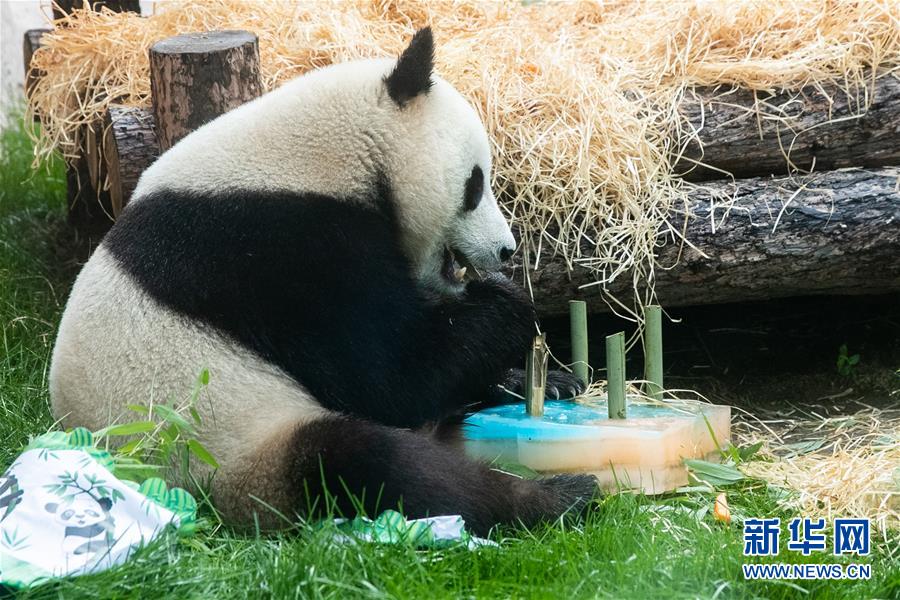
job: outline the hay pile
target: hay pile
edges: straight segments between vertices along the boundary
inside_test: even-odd
[[[669,232],[666,215],[682,206],[689,186],[671,175],[675,157],[695,135],[678,111],[679,101],[689,86],[731,84],[762,90],[827,82],[838,83],[853,97],[865,98],[872,66],[883,75],[900,64],[900,3],[889,0],[858,3],[814,0],[658,2],[536,3],[523,6],[519,2],[340,1],[325,9],[321,2],[257,2],[246,0],[167,1],[153,16],[76,11],[47,36],[32,65],[46,72],[32,94],[29,111],[40,116],[44,131],[36,142],[40,158],[57,149],[70,158],[78,154],[82,126],[100,118],[110,102],[149,106],[148,50],[153,41],[179,33],[218,29],[246,29],[259,34],[264,83],[268,89],[316,67],[360,57],[396,55],[417,28],[430,23],[436,32],[438,71],[476,104],[493,140],[496,169],[493,183],[506,211],[519,228],[526,264],[536,268],[549,253],[593,271],[600,284],[621,276],[652,283],[654,246]],[[579,241],[593,250],[583,255]]]
[[[747,445],[764,440],[763,459],[742,464],[741,469],[747,475],[760,478],[773,485],[793,492],[784,499],[786,504],[813,518],[824,517],[829,523],[836,517],[866,517],[871,519],[874,540],[877,533],[886,542],[896,538],[900,525],[900,408],[886,409],[862,405],[851,415],[827,416],[827,407],[805,406],[803,410],[783,408],[777,412],[756,411],[757,415],[750,419],[740,415],[734,428],[735,443]],[[900,546],[888,544],[885,549],[900,556]]]

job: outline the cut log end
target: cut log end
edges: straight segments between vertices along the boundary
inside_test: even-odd
[[[251,32],[240,30],[227,30],[223,31],[188,33],[167,38],[153,44],[151,52],[162,55],[168,54],[177,56],[195,54],[208,54],[236,49],[246,45],[258,45],[258,37]]]

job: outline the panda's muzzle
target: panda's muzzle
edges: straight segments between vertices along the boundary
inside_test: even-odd
[[[442,277],[452,284],[462,284],[465,280],[467,274],[478,276],[478,272],[464,254],[447,246],[444,249],[441,272]]]

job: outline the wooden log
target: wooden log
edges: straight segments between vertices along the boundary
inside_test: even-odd
[[[31,60],[34,54],[41,46],[41,37],[52,30],[46,28],[40,28],[27,30],[24,35],[23,42],[23,50],[25,81],[24,86],[26,98],[29,95],[36,81],[41,77],[42,73],[31,68]]]
[[[102,236],[112,225],[114,221],[108,192],[101,186],[92,185],[92,177],[87,158],[84,155],[70,162],[66,166],[67,190],[68,222],[91,240],[98,241]]]
[[[807,173],[814,167],[818,171],[849,167],[880,167],[900,164],[900,79],[889,76],[868,82],[868,87],[858,93],[872,102],[863,115],[864,103],[849,98],[847,93],[834,85],[819,87],[809,86],[793,92],[768,93],[737,90],[723,94],[722,90],[702,89],[688,95],[682,103],[682,111],[698,134],[699,143],[691,143],[676,166],[676,173],[683,173],[693,181],[727,177],[727,172],[739,177],[786,175],[793,171]],[[702,161],[714,168],[698,167],[694,161]]]
[[[112,215],[117,217],[130,198],[141,174],[159,156],[159,147],[155,130],[155,121],[152,113],[144,109],[113,104],[109,108],[103,123],[102,153],[104,158]]]
[[[262,88],[257,35],[244,31],[216,31],[205,33],[193,33],[171,37],[154,44],[150,51],[150,73],[153,107],[160,150],[164,152],[187,134],[220,115],[260,95]]]
[[[134,12],[140,14],[140,0],[87,0],[87,4],[92,10],[97,11],[106,8],[114,12]],[[85,7],[85,0],[54,0],[53,5],[53,15],[54,19],[60,19],[71,13],[73,10],[80,9]]]
[[[900,192],[897,187],[900,168],[887,167],[878,169],[849,169],[821,172],[808,177],[800,184],[784,179],[756,178],[726,182],[710,182],[697,190],[690,203],[685,236],[697,249],[681,245],[674,234],[658,249],[655,288],[662,306],[697,305],[808,295],[838,294],[843,295],[900,292]],[[541,315],[565,316],[570,298],[585,299],[593,312],[607,311],[599,286],[579,288],[596,280],[591,272],[577,266],[570,274],[563,259],[544,257],[541,268],[530,275],[536,304]],[[606,285],[609,292],[630,306],[633,290],[630,277],[622,277]],[[682,231],[684,215],[673,214],[672,230]],[[521,265],[510,271],[512,276],[522,279]],[[589,256],[590,247],[586,242],[582,250]]]
[[[109,195],[103,185],[104,174],[102,162],[97,151],[97,143],[99,132],[99,125],[92,125],[81,132],[83,141],[80,157],[69,162],[66,167],[67,189],[68,221],[85,236],[89,244],[98,240],[113,223],[113,219]],[[33,29],[26,32],[23,41],[23,55],[26,75],[25,84],[26,96],[42,73],[30,68],[31,59],[41,44],[41,38],[50,29]],[[139,0],[94,0],[87,4],[94,10],[100,10],[104,7],[115,12],[130,11],[140,13]],[[62,18],[74,9],[85,7],[85,0],[55,0],[53,8],[54,19]]]

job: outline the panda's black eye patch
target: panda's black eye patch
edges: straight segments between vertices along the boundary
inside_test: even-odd
[[[484,190],[484,176],[480,167],[476,165],[473,169],[467,181],[465,186],[463,207],[464,211],[472,211],[477,207],[481,200]]]

